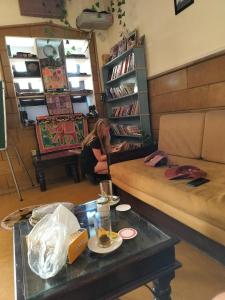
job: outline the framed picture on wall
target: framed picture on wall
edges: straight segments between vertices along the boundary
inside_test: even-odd
[[[19,0],[19,6],[21,15],[24,16],[40,17],[45,18],[58,18],[58,19],[62,18],[62,12],[63,6],[62,8],[63,2],[60,0],[37,0],[33,1],[27,0]]]
[[[192,4],[194,3],[194,0],[174,0],[175,12],[176,15]]]

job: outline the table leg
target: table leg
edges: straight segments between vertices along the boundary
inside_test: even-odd
[[[174,271],[173,273],[167,275],[153,281],[154,286],[153,291],[155,297],[154,300],[171,300],[170,293],[171,295],[171,291],[170,282],[174,277],[175,275]]]
[[[37,182],[38,184],[39,182],[39,178],[37,168],[35,168],[35,174]]]
[[[80,182],[79,173],[78,172],[77,165],[75,164],[71,164],[70,166],[73,179],[74,179],[74,182]]]
[[[46,191],[46,187],[45,174],[43,170],[44,169],[40,169],[40,167],[37,171],[38,183],[39,181],[40,186],[40,190],[42,191]]]

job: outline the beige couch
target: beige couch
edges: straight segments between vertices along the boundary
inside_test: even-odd
[[[117,163],[110,166],[110,170],[113,183],[121,189],[191,228],[197,231],[210,239],[219,243],[225,246],[225,110],[194,113],[172,114],[162,116],[160,120],[159,143],[158,148],[168,153],[170,162],[179,165],[193,165],[198,167],[207,172],[207,177],[211,182],[194,188],[190,187],[186,184],[188,180],[175,180],[171,181],[166,178],[164,174],[166,167],[154,168],[145,166],[143,162],[143,158]]]

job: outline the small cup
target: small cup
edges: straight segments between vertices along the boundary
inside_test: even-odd
[[[99,212],[95,214],[95,222],[94,222],[97,239],[98,246],[103,248],[107,248],[108,247],[112,244],[111,233],[111,223],[110,214],[103,216]]]
[[[105,181],[101,181],[100,184],[100,192],[102,196],[108,198],[108,200],[111,200],[111,196],[113,195],[112,190],[112,181],[110,180],[103,180]]]

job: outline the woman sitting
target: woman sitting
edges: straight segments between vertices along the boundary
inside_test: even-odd
[[[107,152],[108,153],[112,152],[112,148],[110,144],[110,125],[107,119],[99,119],[95,124],[93,129],[84,140],[82,145],[81,162],[81,166],[82,170],[90,180],[96,182],[96,178],[102,176],[96,176],[96,174],[108,174]],[[119,151],[119,148],[113,148],[113,152]]]

